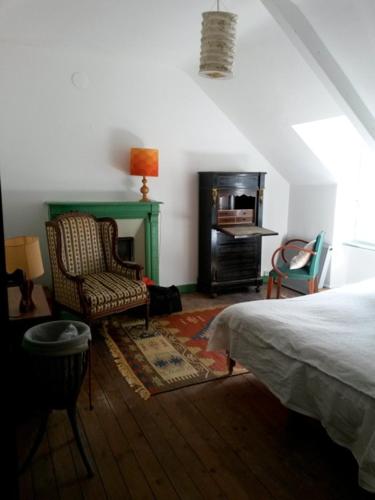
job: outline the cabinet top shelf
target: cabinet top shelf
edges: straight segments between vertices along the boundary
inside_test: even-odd
[[[267,172],[251,171],[199,171],[198,174],[223,175],[247,175],[252,174],[256,175],[263,174],[267,174]]]

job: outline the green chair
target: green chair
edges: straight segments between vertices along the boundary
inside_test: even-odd
[[[319,264],[323,247],[325,233],[321,231],[316,238],[312,248],[307,248],[303,246],[299,246],[295,243],[309,244],[306,240],[296,239],[290,240],[275,250],[272,257],[272,269],[269,274],[267,293],[267,299],[271,298],[273,287],[275,283],[277,286],[277,298],[280,298],[280,292],[283,281],[289,279],[306,281],[308,285],[308,293],[310,294],[318,291],[317,277],[319,269]],[[290,269],[290,260],[286,259],[285,250],[295,250],[306,253],[311,255],[307,262],[304,266],[297,269]],[[276,264],[280,255],[281,257],[281,264]]]

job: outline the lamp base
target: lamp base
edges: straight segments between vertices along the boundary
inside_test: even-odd
[[[147,195],[149,191],[149,189],[147,185],[147,178],[144,176],[143,175],[142,184],[143,184],[141,188],[140,187],[140,191],[142,194],[142,198],[138,201],[143,202],[149,202],[150,200]]]
[[[32,293],[34,286],[33,281],[31,280],[24,280],[20,286],[21,295],[21,299],[19,309],[21,313],[25,313],[33,311],[36,307],[32,299]]]

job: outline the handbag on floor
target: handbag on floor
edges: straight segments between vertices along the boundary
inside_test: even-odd
[[[150,316],[155,315],[170,314],[174,312],[182,311],[182,307],[179,289],[173,285],[168,287],[164,287],[156,285],[149,285],[148,288],[150,295]]]

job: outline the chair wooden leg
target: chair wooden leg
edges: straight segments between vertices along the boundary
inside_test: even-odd
[[[274,282],[273,278],[270,276],[268,277],[267,292],[267,299],[270,299],[272,295],[272,291]]]
[[[308,283],[308,292],[309,294],[313,294],[315,290],[315,280],[309,280]]]
[[[281,298],[280,297],[281,291],[282,278],[280,277],[278,277],[277,282],[277,299]]]
[[[318,286],[318,278],[315,278],[314,283],[314,293],[317,293],[319,291]]]
[[[236,363],[237,362],[230,357],[230,354],[227,350],[226,355],[226,362],[228,370],[228,374],[232,375],[231,374],[233,373],[233,369]]]

